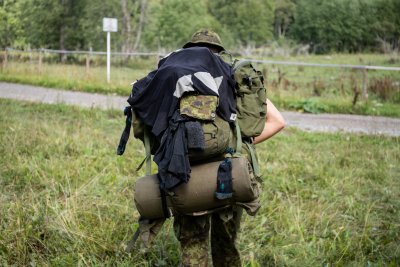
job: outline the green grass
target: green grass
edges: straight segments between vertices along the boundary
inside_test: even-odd
[[[281,108],[293,110],[304,110],[315,113],[321,112],[387,116],[400,117],[400,71],[369,70],[367,74],[367,89],[370,97],[367,101],[363,99],[363,75],[362,71],[342,68],[322,68],[265,64],[258,66],[264,73],[267,78],[268,96]],[[354,54],[350,55],[336,54],[327,56],[302,56],[279,58],[265,58],[271,60],[276,60],[315,63],[332,64],[357,65],[369,65],[395,67],[400,67],[400,59],[398,56],[373,54]],[[371,87],[378,81],[386,79],[386,88],[382,86],[374,86],[378,91],[382,92],[385,99],[374,94]],[[306,101],[308,108],[311,101],[314,108],[309,109],[301,107]],[[360,92],[355,105],[353,105],[355,91]]]
[[[137,79],[141,78],[147,74],[147,70],[139,69],[132,69],[125,67],[121,67],[117,69],[112,69],[111,75],[112,79],[112,83],[108,84],[106,77],[106,67],[91,67],[90,72],[86,72],[86,67],[77,65],[48,64],[44,64],[41,73],[38,73],[37,66],[24,63],[13,63],[8,65],[7,69],[0,72],[0,80],[10,82],[35,85],[40,86],[78,91],[82,91],[92,93],[115,94],[126,96],[130,94],[131,87],[130,84]]]
[[[131,139],[124,157],[118,157],[115,152],[124,123],[124,118],[119,112],[82,109],[58,105],[53,106],[0,100],[0,265],[74,266],[78,265],[123,266],[176,266],[179,261],[179,245],[174,236],[170,220],[164,227],[163,231],[146,257],[139,253],[128,255],[123,252],[124,246],[137,227],[138,214],[133,205],[133,186],[137,178],[143,175],[143,170],[136,173],[135,169],[144,156],[144,148],[138,141]],[[238,243],[245,266],[398,266],[400,262],[400,179],[400,138],[342,134],[308,133],[286,128],[282,133],[257,147],[263,176],[262,207],[256,217],[244,216]]]
[[[378,88],[377,90],[383,91],[384,100],[371,92],[369,92],[369,101],[364,100],[360,94],[357,103],[353,107],[354,90],[362,92],[363,76],[361,71],[346,69],[288,66],[268,64],[256,65],[265,75],[269,98],[282,109],[332,113],[343,113],[400,117],[400,71],[368,71],[368,86],[370,86],[378,79],[387,79],[390,88]],[[49,56],[39,71],[37,55],[16,54],[9,58],[7,66],[0,69],[0,81],[12,82],[96,93],[115,94],[125,96],[129,95],[131,88],[130,84],[135,80],[143,77],[150,71],[155,68],[156,62],[155,57],[141,58],[134,58],[127,61],[114,59],[111,71],[111,84],[106,83],[106,69],[103,57],[93,57],[89,71],[85,66],[84,59],[78,57],[68,64],[56,64],[54,56]],[[359,65],[373,65],[399,67],[400,61],[399,56],[374,54],[354,54],[350,55],[337,54],[326,56],[317,55],[305,56],[266,58],[264,59],[316,63]],[[310,110],[300,106],[311,101],[315,107]]]
[[[371,115],[377,116],[400,117],[400,105],[393,103],[384,103],[376,98],[372,98],[367,101],[359,102],[353,106],[349,97],[343,98],[336,97],[331,99],[327,98],[310,97],[306,98],[298,98],[291,96],[284,97],[275,95],[271,97],[274,103],[282,110],[292,110],[300,112],[319,113],[333,113],[348,114]]]

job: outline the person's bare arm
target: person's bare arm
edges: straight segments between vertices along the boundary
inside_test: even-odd
[[[267,111],[265,125],[263,130],[261,134],[258,136],[254,138],[254,144],[256,144],[264,141],[271,137],[277,133],[285,127],[285,122],[283,117],[276,107],[273,104],[268,98],[266,102],[267,104],[267,108],[266,106]]]

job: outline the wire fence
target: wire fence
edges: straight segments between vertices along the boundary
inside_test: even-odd
[[[255,63],[267,79],[269,89],[285,97],[295,94],[299,96],[337,96],[351,95],[355,97],[362,96],[366,100],[369,96],[369,92],[384,94],[383,97],[393,97],[393,94],[400,99],[400,67],[368,65],[317,63],[256,59],[247,59]],[[70,71],[69,77],[73,79],[84,79],[95,76],[103,77],[105,73],[103,69],[106,65],[106,52],[100,51],[79,51],[40,49],[21,50],[9,48],[1,52],[1,71],[16,71],[21,68],[25,68],[25,72],[50,75],[60,75]],[[158,61],[167,53],[161,52],[134,52],[130,53],[118,52],[111,52],[113,70],[115,79],[119,79],[121,84],[128,83],[134,80],[140,78],[156,67]],[[71,68],[79,65],[78,69]],[[65,64],[71,67],[66,69]],[[65,66],[59,68],[56,66]]]
[[[331,93],[331,95],[362,95],[364,99],[368,99],[369,92],[374,85],[384,80],[389,81],[384,85],[397,94],[400,89],[400,67],[393,67],[362,65],[340,64],[328,64],[286,61],[264,60],[252,59],[251,61],[255,63],[261,64],[264,74],[268,79],[272,88],[279,88],[288,91],[297,92],[299,88],[309,88],[308,95],[316,96],[320,96],[324,93]]]
[[[55,63],[70,63],[81,64],[83,61],[89,69],[91,64],[105,64],[107,52],[101,51],[81,51],[40,49],[18,50],[20,49],[7,48],[6,50],[1,52],[3,55],[3,66],[8,64],[7,63],[11,60],[22,62],[28,62],[32,64],[36,63],[40,71],[44,62]],[[159,52],[133,52],[129,53],[125,52],[111,52],[111,55],[116,64],[118,60],[123,60],[125,65],[129,59],[142,57],[143,58],[149,58],[154,57],[157,61],[164,55]]]

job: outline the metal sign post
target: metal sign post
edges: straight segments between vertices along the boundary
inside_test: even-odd
[[[103,31],[107,32],[107,82],[110,83],[110,68],[111,50],[111,37],[110,33],[113,32],[117,32],[117,19],[115,18],[103,18]]]

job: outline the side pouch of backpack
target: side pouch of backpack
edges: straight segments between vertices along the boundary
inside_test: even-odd
[[[155,135],[150,134],[150,131],[145,131],[146,126],[137,115],[135,111],[132,108],[132,125],[134,137],[141,140],[144,145],[145,141],[145,132],[147,132],[149,138],[151,151],[152,156],[157,150],[159,146],[159,142],[157,140],[154,136]]]
[[[239,61],[234,64],[234,75],[236,83],[236,94],[237,118],[241,131],[243,137],[254,137],[260,135],[264,128],[266,115],[266,89],[264,86],[264,79],[262,73],[256,70],[249,61]]]
[[[189,149],[189,159],[194,162],[221,156],[221,159],[229,145],[229,141],[231,134],[231,128],[229,122],[224,120],[216,114],[216,109],[218,105],[218,97],[206,95],[197,95],[189,94],[181,98],[180,105],[180,111],[182,115],[190,119],[190,120],[198,122],[203,134],[204,142],[204,147],[201,149]]]
[[[218,116],[217,115],[214,121],[208,121],[200,122],[204,133],[205,145],[204,150],[189,150],[189,156],[190,160],[194,162],[212,158],[220,156],[222,160],[227,149],[229,146],[229,141],[231,134],[230,132],[231,130],[229,123]]]

